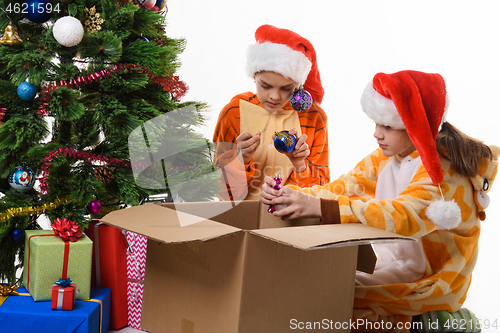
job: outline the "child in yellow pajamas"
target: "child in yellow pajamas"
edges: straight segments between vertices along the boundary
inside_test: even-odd
[[[429,318],[451,316],[452,322],[440,322],[437,331],[444,332],[452,324],[461,331],[476,331],[474,318],[461,320],[462,309],[478,254],[478,242],[480,231],[480,221],[485,219],[485,209],[489,203],[487,192],[491,187],[497,171],[500,148],[488,145],[467,136],[445,121],[447,106],[447,94],[444,80],[440,75],[413,71],[403,71],[391,74],[378,73],[364,90],[361,100],[363,111],[376,123],[374,136],[380,147],[360,161],[353,170],[326,185],[304,189],[294,186],[285,187],[278,191],[273,189],[274,180],[266,177],[261,200],[266,204],[289,206],[273,213],[286,219],[302,217],[321,217],[323,223],[360,223],[415,238],[417,242],[373,246],[378,258],[373,275],[357,272],[353,316],[354,320],[361,319],[366,325],[358,331],[382,331],[409,332],[412,320],[422,320],[421,332],[437,327]],[[387,325],[381,326],[383,320]]]

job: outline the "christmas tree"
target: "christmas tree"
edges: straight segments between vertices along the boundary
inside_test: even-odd
[[[66,219],[76,222],[83,230],[91,218],[98,218],[113,210],[135,205],[155,194],[166,194],[171,201],[177,197],[171,189],[174,181],[184,201],[199,201],[213,197],[218,181],[211,162],[211,145],[192,127],[203,124],[206,105],[198,102],[181,102],[180,98],[186,93],[187,87],[175,74],[179,65],[178,56],[185,46],[185,40],[168,38],[165,33],[167,11],[165,0],[136,2],[125,0],[30,0],[26,2],[0,0],[0,33],[4,31],[0,46],[0,282],[16,283],[16,271],[23,267],[24,229],[40,229],[39,220],[42,216],[52,222],[58,219]],[[183,184],[200,177],[204,181],[183,188]],[[166,152],[165,147],[176,147]]]

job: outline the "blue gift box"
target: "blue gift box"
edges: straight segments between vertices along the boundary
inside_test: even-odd
[[[91,287],[91,300],[76,300],[73,311],[61,311],[51,310],[51,301],[36,302],[29,296],[9,296],[0,307],[0,332],[19,333],[31,332],[42,333],[107,333],[109,328],[110,298],[111,293],[109,288],[105,288]],[[26,289],[18,287],[17,292],[22,293],[27,293]]]

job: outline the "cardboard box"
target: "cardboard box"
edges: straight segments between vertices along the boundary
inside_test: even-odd
[[[113,212],[103,217],[101,221],[148,237],[146,269],[141,327],[149,332],[202,333],[270,333],[289,332],[295,323],[319,322],[332,324],[347,322],[351,319],[356,269],[373,270],[376,258],[368,243],[412,240],[392,233],[358,224],[340,225],[320,225],[317,219],[283,221],[266,212],[268,207],[257,201],[245,201],[236,205],[230,202],[150,204]],[[208,219],[196,215],[215,216]]]
[[[64,264],[65,242],[59,237],[54,235],[54,230],[26,230],[24,258],[23,286],[28,289],[35,301],[50,301],[52,296],[52,287],[57,280],[61,278]],[[69,242],[69,255],[68,260],[67,275],[77,287],[76,299],[88,299],[90,294],[92,249],[93,243],[86,235],[74,242]]]

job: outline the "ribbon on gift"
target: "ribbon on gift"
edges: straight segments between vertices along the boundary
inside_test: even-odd
[[[100,304],[100,316],[99,329],[99,333],[103,332],[102,331],[102,322],[103,308],[102,301],[98,299],[89,299],[85,300],[82,301],[85,301],[96,302]]]
[[[64,253],[63,261],[62,278],[63,280],[67,279],[68,264],[69,260],[69,255],[70,245],[69,241],[64,241],[65,246]],[[31,248],[31,239],[34,237],[42,237],[57,236],[54,234],[45,234],[41,235],[33,235],[29,237],[28,242],[28,271],[27,284],[26,288],[29,292],[30,278],[30,273],[29,268],[30,270]]]
[[[67,278],[65,279],[59,278],[58,281],[55,282],[55,285],[62,287],[66,287],[70,285],[71,285],[71,279]]]
[[[54,234],[34,235],[30,236],[28,242],[28,273],[27,284],[26,288],[29,292],[29,286],[30,274],[29,270],[30,266],[31,250],[31,238],[35,237],[50,236],[58,236],[64,241],[65,245],[63,262],[62,277],[63,280],[67,279],[68,264],[69,258],[69,252],[70,246],[69,241],[76,242],[78,237],[79,238],[83,237],[80,226],[76,222],[69,220],[65,218],[63,219],[57,218],[51,225],[52,229],[54,230]]]
[[[76,242],[78,237],[79,238],[83,237],[81,228],[77,222],[69,220],[66,218],[62,219],[58,218],[50,225],[54,231],[55,235],[59,236],[62,240],[67,241]]]
[[[52,295],[52,302],[51,306],[52,310],[73,310],[75,302],[76,290],[76,284],[71,284],[64,286],[61,284],[56,284],[52,287],[57,289],[52,292],[57,291],[57,293]],[[64,280],[60,278],[58,282],[62,280],[64,284],[67,281],[72,281],[69,279]],[[54,298],[55,295],[55,300]]]
[[[98,227],[104,223],[100,222],[95,224],[94,229],[94,246],[95,258],[96,278],[96,285],[97,287],[101,287],[100,271],[100,263],[99,244],[98,231]]]
[[[0,284],[0,306],[3,304],[6,299],[10,296],[31,296],[31,294],[27,293],[20,293],[16,291],[16,290],[18,286],[9,284],[7,285],[2,284],[1,286]]]

